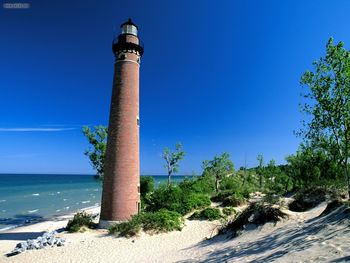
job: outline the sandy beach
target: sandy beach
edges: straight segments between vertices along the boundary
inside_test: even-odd
[[[239,237],[231,239],[223,235],[208,239],[216,234],[220,222],[198,221],[185,220],[185,226],[182,231],[152,235],[143,233],[137,238],[118,238],[111,236],[104,230],[90,230],[84,233],[73,233],[62,232],[58,235],[67,238],[67,244],[62,247],[47,248],[39,250],[27,251],[19,255],[7,258],[5,254],[13,249],[18,242],[41,235],[45,231],[62,229],[72,215],[60,217],[53,220],[22,227],[0,233],[0,262],[136,262],[285,262],[350,262],[350,250],[348,246],[350,235],[348,228],[348,222],[344,217],[344,213],[336,211],[324,217],[319,216],[326,207],[326,202],[307,212],[299,213],[288,211],[284,211],[289,214],[289,219],[275,224],[267,224],[261,227],[248,229]],[[99,207],[87,209],[88,213],[99,213]]]

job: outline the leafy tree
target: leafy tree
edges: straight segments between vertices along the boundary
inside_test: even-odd
[[[305,139],[317,144],[321,141],[326,147],[331,146],[336,152],[339,163],[343,169],[347,183],[349,196],[350,196],[350,181],[348,169],[350,131],[350,52],[345,49],[342,41],[335,45],[331,37],[326,46],[326,56],[313,63],[315,68],[314,71],[306,71],[301,78],[301,85],[309,89],[304,96],[307,100],[301,109],[306,115],[310,116],[310,120],[304,123],[304,128],[300,133]]]
[[[140,193],[142,197],[144,197],[148,194],[152,193],[154,190],[154,178],[151,176],[141,176],[140,179]]]
[[[219,190],[219,184],[222,179],[226,176],[228,175],[232,175],[234,172],[234,167],[233,162],[229,159],[230,155],[226,152],[219,156],[215,155],[213,160],[208,161],[208,160],[204,161],[203,164],[204,172],[203,170],[203,175],[210,175],[214,176],[215,180],[215,186],[216,194]]]
[[[177,143],[176,146],[176,150],[173,152],[172,152],[166,147],[163,152],[163,154],[162,156],[166,163],[164,166],[167,170],[168,176],[168,187],[171,183],[171,176],[173,173],[177,173],[179,168],[179,162],[184,158],[185,154],[185,152],[183,151],[181,143]]]
[[[94,126],[92,130],[89,126],[84,126],[82,130],[84,135],[85,135],[89,142],[92,147],[85,151],[84,155],[88,156],[93,168],[96,172],[95,178],[103,180],[104,170],[104,164],[106,148],[107,140],[107,135],[108,127],[104,126]]]
[[[262,182],[264,171],[264,163],[263,156],[264,155],[260,154],[257,156],[257,160],[259,161],[258,173],[259,177],[259,188],[261,192],[262,189]]]

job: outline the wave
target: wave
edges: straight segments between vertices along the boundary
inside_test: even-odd
[[[35,194],[32,194],[32,196],[39,196],[41,194],[37,193],[33,193]]]
[[[1,200],[0,199],[0,203],[6,202],[8,200],[3,200],[5,199]]]
[[[0,232],[10,230],[21,226],[24,224],[20,224],[18,225],[14,225],[1,228],[0,227]]]
[[[83,204],[90,203],[90,200],[86,200],[88,201],[82,201],[81,203]]]
[[[36,210],[29,210],[26,212],[30,213],[34,213],[40,210],[38,209],[34,209]]]
[[[71,207],[68,206],[64,208],[66,209],[67,210]]]
[[[60,212],[61,210],[62,209],[57,209],[56,212]]]
[[[69,199],[63,199],[63,201],[67,201]]]

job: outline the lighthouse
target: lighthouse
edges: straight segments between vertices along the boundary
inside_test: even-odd
[[[139,145],[139,78],[140,60],[144,50],[143,45],[138,36],[138,28],[131,19],[121,25],[121,33],[113,40],[112,49],[115,57],[112,95],[110,109],[104,176],[101,206],[100,220],[99,224],[101,228],[106,228],[117,222],[124,221],[129,219],[140,211],[140,168]]]

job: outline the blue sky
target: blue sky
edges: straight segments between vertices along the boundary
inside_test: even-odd
[[[30,9],[0,9],[0,143],[0,173],[93,173],[88,160],[83,154],[88,145],[81,132],[82,125],[107,125],[113,74],[113,55],[111,51],[112,36],[119,32],[119,25],[131,16],[139,26],[140,37],[146,45],[140,72],[141,174],[165,174],[160,154],[165,146],[174,147],[176,142],[181,141],[187,154],[181,165],[180,174],[201,173],[201,162],[225,151],[229,152],[237,169],[246,161],[248,166],[257,165],[256,156],[262,152],[266,160],[274,158],[279,163],[283,163],[286,156],[296,151],[300,140],[293,135],[293,130],[298,129],[302,116],[298,110],[301,89],[299,82],[301,74],[311,67],[311,63],[323,55],[328,37],[333,36],[336,42],[344,40],[346,49],[350,46],[349,19],[350,2],[345,0],[311,1],[223,1],[179,1],[95,1],[25,1],[30,4]]]

